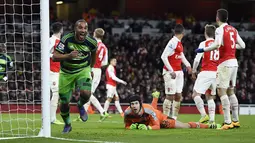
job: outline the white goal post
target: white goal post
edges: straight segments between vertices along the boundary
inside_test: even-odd
[[[50,33],[49,10],[49,0],[0,0],[0,43],[5,44],[7,48],[5,52],[0,53],[0,59],[3,54],[10,56],[14,65],[12,67],[8,67],[8,62],[6,62],[6,77],[8,77],[8,81],[0,79],[0,142],[4,139],[9,139],[37,137],[51,137],[50,108],[50,97],[49,74],[50,69],[49,60],[50,56],[49,51],[49,37]]]

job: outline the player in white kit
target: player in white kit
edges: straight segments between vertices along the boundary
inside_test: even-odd
[[[50,107],[51,123],[54,124],[65,124],[60,121],[56,119],[56,113],[58,105],[59,98],[59,94],[58,90],[59,79],[60,63],[58,62],[53,62],[52,58],[54,50],[60,41],[61,36],[63,33],[63,27],[62,23],[58,22],[52,24],[52,28],[53,34],[50,38],[50,75],[50,87],[52,95],[51,101],[50,103]]]
[[[227,24],[228,16],[228,11],[224,9],[217,9],[216,21],[219,26],[216,30],[215,35],[215,39],[214,43],[207,48],[200,48],[196,49],[196,53],[200,53],[217,49],[219,49],[220,53],[219,64],[217,70],[217,76],[216,80],[217,86],[217,92],[220,98],[222,104],[224,117],[224,123],[221,129],[225,130],[230,129],[236,127],[240,127],[238,111],[238,101],[234,91],[236,84],[236,80],[238,67],[238,63],[235,54],[237,49],[245,49],[245,44],[235,28],[232,26]],[[230,114],[230,106],[232,111],[233,122],[232,122]]]
[[[163,103],[163,113],[168,116],[173,117],[171,118],[177,119],[180,107],[180,103],[182,99],[182,92],[184,81],[184,75],[181,67],[182,63],[186,66],[189,73],[191,74],[192,71],[190,63],[187,60],[183,52],[183,47],[181,41],[184,35],[184,28],[181,24],[177,24],[174,30],[175,36],[170,40],[169,41],[165,48],[163,54],[162,52],[161,58],[164,63],[163,74],[165,85],[165,91],[166,97]],[[171,114],[171,110],[172,108],[172,112]]]
[[[105,101],[104,108],[105,111],[108,111],[109,106],[113,98],[115,99],[115,105],[118,111],[121,115],[123,118],[124,116],[124,114],[119,102],[119,98],[116,87],[117,86],[117,82],[125,85],[127,84],[126,82],[122,80],[117,77],[116,76],[116,71],[115,67],[117,63],[117,60],[114,58],[113,57],[110,61],[110,65],[107,67],[106,72],[106,82],[107,96],[107,100]]]
[[[106,66],[108,62],[108,52],[107,48],[102,41],[105,32],[102,28],[99,28],[95,29],[93,37],[97,40],[98,46],[96,54],[96,62],[93,68],[92,69],[93,74],[92,87],[92,91],[91,89],[92,94],[90,98],[90,101],[85,104],[84,106],[86,110],[87,110],[91,103],[97,108],[100,113],[100,121],[102,121],[106,119],[109,115],[102,107],[100,103],[96,97],[95,98],[94,93],[100,82],[101,78],[102,71],[101,68],[102,66]],[[80,119],[79,117],[78,119]]]
[[[216,106],[214,101],[214,97],[212,97],[216,95],[216,75],[218,63],[217,62],[219,59],[219,52],[216,48],[216,50],[203,53],[198,53],[194,59],[192,75],[193,80],[197,79],[196,80],[194,86],[193,93],[192,97],[201,116],[201,119],[198,121],[202,123],[206,123],[209,121],[210,124],[215,124],[215,108]],[[205,33],[204,33],[206,40],[200,43],[199,47],[207,47],[213,43],[214,41],[215,31],[216,27],[212,25],[206,25],[205,28]],[[208,105],[208,109],[209,117],[206,113],[204,106],[204,102],[201,97],[202,93],[206,95],[206,97]],[[197,69],[197,68],[199,64],[202,57],[203,57],[202,62],[202,64],[200,72],[196,79]]]

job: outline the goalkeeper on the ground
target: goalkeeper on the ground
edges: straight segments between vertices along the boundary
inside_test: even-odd
[[[204,124],[196,122],[193,122],[183,123],[179,121],[173,119],[162,113],[161,111],[157,110],[157,105],[159,94],[157,91],[152,94],[153,98],[152,104],[151,105],[147,104],[142,104],[139,96],[131,96],[129,100],[130,107],[128,107],[125,111],[124,120],[126,129],[137,130],[155,130],[163,128],[211,128],[215,129],[216,128],[220,128],[220,124],[214,125],[216,124]]]
[[[13,63],[11,57],[6,54],[7,50],[6,49],[6,45],[4,43],[0,43],[0,81],[6,81],[8,80],[7,71],[13,67]]]

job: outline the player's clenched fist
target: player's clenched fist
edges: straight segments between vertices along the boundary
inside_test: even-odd
[[[132,130],[137,129],[137,124],[131,124],[130,129]]]
[[[69,54],[70,59],[71,58],[76,58],[77,57],[79,52],[77,50],[75,50],[73,51]]]

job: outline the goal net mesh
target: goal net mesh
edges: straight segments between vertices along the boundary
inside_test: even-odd
[[[10,137],[37,136],[40,130],[41,124],[41,83],[41,79],[40,36],[40,0],[0,0],[0,43],[5,43],[7,48],[6,52],[0,54],[8,54],[12,59],[14,68],[8,69],[6,73],[8,77],[8,81],[0,80],[0,138]]]

